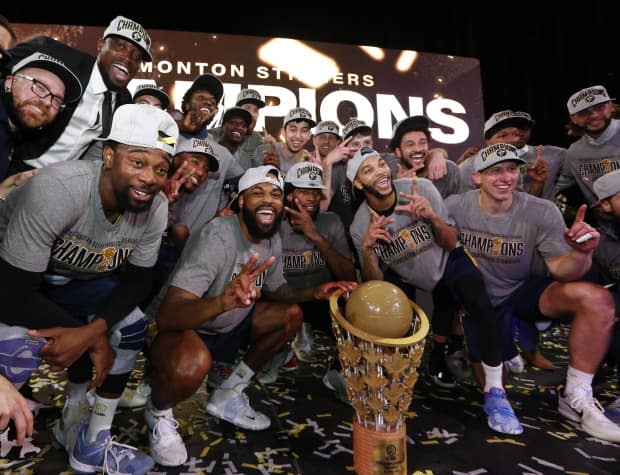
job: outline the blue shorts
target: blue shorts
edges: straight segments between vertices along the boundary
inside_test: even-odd
[[[233,363],[237,356],[239,349],[244,348],[250,343],[250,334],[255,307],[254,305],[249,313],[238,325],[228,332],[222,333],[210,332],[203,330],[195,330],[209,350],[213,361],[225,363]]]

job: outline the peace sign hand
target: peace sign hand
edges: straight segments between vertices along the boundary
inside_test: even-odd
[[[411,219],[422,218],[428,220],[433,219],[436,215],[428,199],[419,194],[419,187],[417,178],[412,178],[412,189],[411,193],[400,192],[400,196],[410,199],[409,204],[399,205],[395,207],[395,211],[407,213],[413,218]]]
[[[222,296],[224,311],[228,311],[237,308],[250,307],[260,296],[260,290],[255,288],[255,284],[257,277],[267,270],[275,261],[275,257],[271,256],[258,265],[259,253],[253,253],[249,260],[245,264],[237,276],[225,286]]]
[[[369,208],[370,214],[370,219],[368,229],[361,247],[366,250],[371,250],[379,240],[387,243],[391,242],[392,238],[387,226],[396,220],[393,218],[387,218],[384,216],[380,216],[373,210]]]

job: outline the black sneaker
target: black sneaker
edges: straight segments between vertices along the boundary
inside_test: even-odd
[[[428,365],[428,375],[432,382],[439,387],[448,389],[456,387],[456,382],[454,377],[447,367],[444,356],[431,354]]]

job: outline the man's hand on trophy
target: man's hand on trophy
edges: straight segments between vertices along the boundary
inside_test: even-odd
[[[325,283],[315,289],[314,294],[314,298],[317,300],[328,300],[334,291],[338,290],[342,290],[343,294],[345,294],[353,290],[358,285],[357,282],[349,281],[334,281]]]

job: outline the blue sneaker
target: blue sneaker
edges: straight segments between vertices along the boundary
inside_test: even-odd
[[[14,385],[19,387],[25,383],[33,372],[40,366],[41,362],[39,351],[46,344],[46,339],[30,337],[27,333],[28,329],[17,326],[0,326],[0,374],[5,377]]]
[[[620,426],[620,397],[619,397],[604,408],[604,413],[607,418],[616,424]]]
[[[101,471],[105,474],[116,475],[144,475],[153,467],[154,461],[148,456],[140,452],[136,448],[116,442],[112,437],[109,430],[100,430],[95,441],[89,444],[86,440],[87,426],[83,421],[78,425],[77,438],[74,448],[70,456],[70,465],[72,470],[81,474],[88,474]]]
[[[487,421],[490,428],[498,432],[511,435],[518,435],[523,432],[523,428],[515,414],[507,398],[505,391],[500,388],[491,388],[489,392],[484,394],[484,410],[488,417]]]

